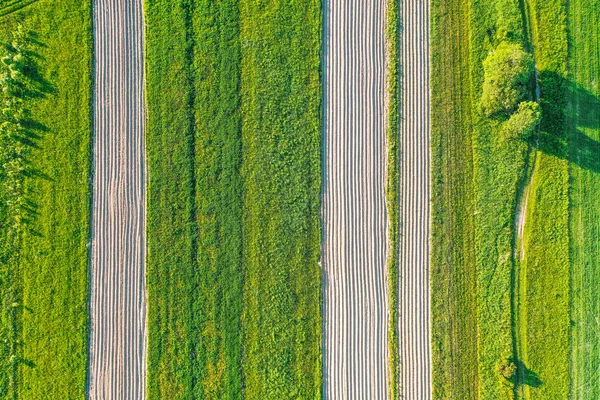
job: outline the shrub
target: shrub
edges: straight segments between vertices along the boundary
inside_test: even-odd
[[[527,93],[531,76],[534,70],[534,64],[532,56],[524,51],[521,45],[512,43],[502,42],[495,50],[490,53],[483,63],[484,71],[484,77],[483,92],[481,100],[481,106],[486,116],[502,113],[509,114],[515,111],[519,103],[526,98]]]
[[[504,138],[508,140],[521,139],[525,140],[529,139],[534,132],[541,119],[541,109],[539,104],[531,101],[519,103],[518,110],[504,123],[503,130]]]
[[[517,370],[517,366],[512,359],[504,359],[497,364],[496,371],[500,377],[504,379],[509,382],[514,383],[516,380]]]

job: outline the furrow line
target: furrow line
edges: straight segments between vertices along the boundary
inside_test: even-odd
[[[388,397],[388,335],[387,252],[388,238],[385,188],[386,182],[386,164],[385,43],[385,3],[377,0],[328,0],[324,6],[324,72],[325,116],[323,223],[324,227],[323,259],[324,281],[324,393],[326,398],[379,399]]]
[[[430,196],[430,161],[429,58],[429,0],[408,0],[402,4],[401,65],[400,82],[401,86],[400,145],[401,150],[400,163],[400,214],[399,311],[400,397],[407,399],[431,399],[430,305],[429,280]]]
[[[94,4],[94,29],[95,55],[92,223],[91,243],[92,251],[91,261],[89,379],[88,396],[92,399],[144,399],[147,337],[146,330],[145,257],[145,144],[144,140],[145,118],[144,93],[143,12],[141,0],[96,0]]]

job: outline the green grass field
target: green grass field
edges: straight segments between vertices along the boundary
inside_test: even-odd
[[[471,90],[469,78],[469,9],[467,1],[437,0],[432,2],[431,14],[432,22],[431,58],[432,116],[432,232],[431,277],[433,391],[435,399],[475,399],[479,390],[477,334],[477,300],[476,293],[473,213],[474,209],[473,161],[471,130]]]
[[[321,146],[321,92],[320,69],[321,34],[321,4],[318,0],[258,3],[251,0],[240,0],[242,54],[242,131],[243,153],[242,175],[244,179],[243,233],[244,239],[244,307],[242,324],[244,328],[243,365],[246,398],[252,399],[319,398],[321,390],[321,270],[319,264],[321,232],[320,228]]]
[[[521,315],[519,359],[525,364],[522,373],[524,379],[535,380],[531,385],[524,381],[519,394],[520,398],[544,399],[569,397],[570,373],[570,343],[569,336],[570,314],[569,211],[568,197],[569,183],[567,152],[565,143],[567,94],[568,86],[566,81],[568,49],[567,44],[566,5],[562,0],[544,1],[531,0],[528,4],[531,28],[531,42],[539,74],[539,82],[543,115],[539,134],[536,140],[535,162],[524,234],[525,256],[519,277],[522,286],[520,304],[524,308],[518,309]]]
[[[14,252],[10,262],[1,266],[3,272],[10,270],[12,292],[2,282],[2,334],[5,335],[6,295],[12,293],[12,322],[16,328],[8,340],[13,342],[14,355],[7,364],[4,351],[1,365],[0,397],[28,399],[84,398],[86,377],[87,341],[88,252],[86,246],[89,233],[89,187],[91,112],[91,5],[85,2],[40,0],[34,4],[0,18],[0,40],[4,43],[11,40],[11,33],[20,22],[26,30],[33,31],[35,41],[31,41],[39,74],[30,71],[38,95],[25,99],[24,104],[31,112],[27,127],[27,177],[23,178],[22,234],[14,242]],[[7,367],[13,370],[5,381]]]
[[[567,59],[565,5],[560,2],[520,2],[509,0],[491,0],[469,3],[456,0],[433,3],[433,122],[434,196],[434,227],[432,266],[434,361],[434,393],[436,398],[568,398],[570,379],[569,309],[581,309],[572,305],[570,287],[568,204],[569,182],[566,141],[566,122],[567,94],[581,97],[588,103],[594,99],[570,88],[565,76]],[[502,140],[502,120],[485,116],[479,108],[483,79],[483,59],[502,41],[520,44],[532,52],[538,69],[543,114],[540,132],[531,142]],[[521,262],[516,226],[516,211],[526,189],[529,193],[523,242],[525,253]],[[588,146],[573,153],[574,140],[570,140],[572,157],[593,158],[593,143],[581,135],[574,138]],[[500,375],[499,368],[508,359],[517,366],[516,375],[509,380]],[[456,154],[452,160],[472,154],[472,161],[444,168],[444,154]],[[457,266],[449,260],[470,254],[471,258]],[[467,181],[451,180],[451,173],[460,171]],[[584,252],[572,246],[571,254],[595,254],[591,249]],[[453,334],[452,325],[464,324],[460,335]],[[458,45],[471,51],[459,58]],[[457,223],[460,212],[471,225]],[[471,232],[473,241],[455,240]],[[581,342],[592,333],[578,332]],[[534,85],[528,99],[535,99]],[[463,290],[450,292],[455,284]],[[586,232],[598,229],[588,225]],[[462,138],[470,133],[471,142]],[[590,325],[590,316],[582,317]],[[586,179],[591,179],[588,165]],[[590,261],[581,260],[589,268]],[[588,287],[588,296],[595,294]]]
[[[219,7],[211,2],[186,1],[175,4],[170,1],[148,1],[146,5],[149,125],[147,135],[149,179],[148,232],[149,346],[148,394],[150,398],[236,398],[241,391],[241,329],[240,325],[242,293],[241,237],[241,164],[239,72],[239,25],[236,1],[221,2]]]
[[[598,338],[598,314],[600,310],[600,297],[597,283],[600,275],[600,263],[598,256],[600,249],[600,204],[598,200],[600,189],[600,85],[600,55],[597,50],[600,44],[600,2],[595,0],[574,0],[569,3],[568,18],[569,37],[571,41],[568,69],[569,94],[568,99],[567,118],[569,137],[569,158],[570,190],[569,195],[571,242],[571,322],[570,336],[571,350],[571,367],[570,394],[573,399],[600,398],[600,342]]]
[[[149,326],[149,398],[236,398],[243,388],[246,398],[318,398],[321,388],[320,269],[318,265],[320,238],[319,208],[320,180],[320,7],[317,2],[299,3],[281,7],[276,1],[264,9],[249,1],[218,2],[146,1],[149,125],[147,138],[149,173],[148,248]]]
[[[487,0],[471,5],[471,43],[470,76],[472,99],[474,172],[475,194],[475,237],[476,281],[478,305],[478,339],[479,397],[484,398],[513,398],[513,385],[498,374],[498,367],[503,361],[517,359],[513,316],[515,311],[514,293],[515,275],[515,217],[519,188],[526,170],[527,144],[521,141],[506,141],[502,134],[502,120],[484,115],[479,105],[483,90],[484,71],[483,62],[490,52],[503,42],[524,45],[523,26],[518,2],[510,0]]]

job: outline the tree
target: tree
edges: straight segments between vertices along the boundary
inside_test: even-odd
[[[541,109],[539,104],[531,101],[519,103],[518,110],[503,124],[503,131],[505,139],[509,140],[518,139],[522,139],[526,140],[530,138],[541,120]]]
[[[517,370],[517,366],[512,359],[504,359],[497,364],[496,368],[496,372],[503,378],[507,381],[514,384],[516,380]]]
[[[516,110],[519,103],[526,98],[528,92],[529,84],[534,68],[534,64],[532,56],[524,51],[522,45],[506,42],[502,42],[497,48],[490,53],[483,63],[484,73],[484,77],[483,92],[481,100],[481,106],[486,116],[490,116],[503,113],[509,115]]]

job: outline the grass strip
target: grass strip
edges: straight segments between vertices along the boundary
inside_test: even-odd
[[[471,119],[472,100],[469,71],[470,56],[469,51],[470,24],[468,2],[461,0],[434,0],[431,4],[431,101],[432,219],[431,258],[433,396],[437,399],[478,399],[479,384],[478,373],[476,276],[474,244],[474,194]]]
[[[242,288],[241,253],[241,144],[239,79],[240,73],[239,13],[237,0],[216,3],[209,1],[184,1],[177,3],[166,1],[146,1],[147,35],[147,78],[149,117],[147,139],[149,174],[148,241],[149,335],[148,398],[238,398],[241,390],[241,310]]]
[[[600,191],[600,91],[597,80],[600,75],[600,53],[592,50],[600,48],[600,2],[596,0],[572,0],[568,6],[568,32],[570,41],[568,73],[569,89],[567,114],[568,132],[570,189],[569,196],[571,243],[571,352],[571,383],[570,398],[582,399],[600,398],[600,385],[598,379],[598,371],[600,367],[600,343],[597,339],[597,317],[600,313],[600,297],[597,283],[600,276],[600,262],[597,255],[600,254],[600,227],[597,223],[600,219],[600,205],[598,198]]]
[[[222,2],[147,0],[146,4],[149,126],[147,136],[149,175],[148,241],[149,339],[149,398],[316,398],[321,392],[320,269],[318,263],[320,247],[319,203],[320,185],[320,9],[318,1],[281,7],[277,2],[264,8],[252,3],[230,0]]]
[[[399,284],[399,248],[400,244],[399,229],[399,166],[399,100],[400,96],[398,79],[399,47],[400,3],[396,0],[387,0],[386,17],[387,67],[386,65],[387,97],[387,185],[386,192],[389,226],[388,287],[390,311],[388,339],[389,355],[389,398],[398,398],[399,388],[399,334],[398,330]]]
[[[25,215],[22,237],[15,243],[17,257],[11,265],[14,282],[18,282],[17,317],[15,364],[17,371],[10,397],[23,399],[58,398],[83,398],[85,394],[87,345],[88,250],[86,246],[89,236],[89,181],[91,142],[91,69],[92,63],[91,4],[87,2],[41,0],[29,7],[5,16],[0,27],[0,41],[7,42],[19,23],[34,34],[32,42],[35,60],[39,67],[27,73],[39,88],[38,95],[25,99],[25,107],[32,112],[27,124],[28,174],[24,181]]]
[[[478,310],[479,395],[484,398],[514,398],[518,382],[514,377],[508,379],[499,372],[503,365],[511,363],[518,367],[516,324],[516,262],[515,258],[516,232],[515,219],[520,190],[527,165],[528,147],[526,142],[519,140],[507,140],[502,132],[504,120],[486,116],[480,106],[483,89],[484,76],[483,63],[489,53],[502,43],[511,43],[525,46],[523,19],[518,0],[485,0],[471,5],[471,52],[470,69],[471,81],[475,194],[475,231]]]
[[[240,0],[242,58],[242,122],[244,198],[243,212],[244,262],[243,350],[244,396],[249,399],[320,398],[322,385],[321,325],[320,212],[321,165],[321,89],[320,66],[321,36],[321,2],[317,0],[257,2],[250,0]]]
[[[568,48],[567,42],[566,3],[561,0],[542,1],[530,0],[529,7],[531,11],[532,42],[538,70],[543,115],[537,145],[536,169],[532,181],[530,198],[524,235],[526,253],[523,267],[525,271],[524,281],[527,305],[525,316],[527,326],[525,331],[526,351],[521,358],[527,369],[522,393],[523,397],[532,399],[569,398],[570,370],[569,348],[570,301],[569,220],[569,179],[566,141],[567,127],[566,113],[569,85],[566,79]]]

